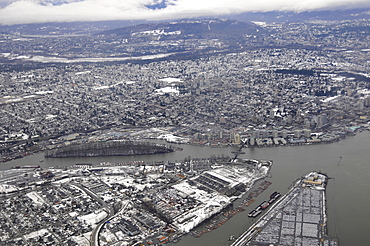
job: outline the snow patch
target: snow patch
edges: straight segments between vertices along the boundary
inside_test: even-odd
[[[165,135],[161,135],[157,137],[157,139],[166,140],[167,142],[174,143],[188,143],[189,141],[189,139],[188,138],[184,138],[176,136],[175,136],[172,134],[163,134]]]
[[[29,192],[31,193],[27,193],[26,196],[27,196],[31,199],[32,199],[35,204],[40,205],[47,203],[44,200],[38,193],[34,192]]]
[[[49,234],[48,230],[46,229],[42,229],[28,234],[23,236],[25,237],[24,238],[27,240],[31,238],[40,237],[44,236],[45,234]]]
[[[170,83],[178,83],[183,82],[183,80],[178,78],[173,78],[169,77],[171,78],[165,78],[159,79],[160,81]]]
[[[173,93],[177,95],[179,95],[179,90],[175,89],[171,87],[165,87],[160,89],[154,90],[158,93],[155,94],[163,95],[167,93]]]
[[[15,185],[1,184],[0,185],[0,193],[10,193],[18,190],[18,189]]]
[[[92,226],[93,225],[98,223],[104,219],[108,215],[107,212],[103,211],[99,211],[98,213],[92,213],[82,216],[78,217],[79,220],[84,222],[84,223]]]
[[[39,95],[52,94],[55,92],[53,91],[37,91],[39,92],[35,92],[35,94]]]

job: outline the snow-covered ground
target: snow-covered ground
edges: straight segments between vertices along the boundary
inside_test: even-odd
[[[221,206],[220,203],[214,200],[213,201],[211,200],[206,204],[199,206],[188,212],[182,215],[178,218],[176,220],[173,224],[183,232],[187,233],[188,232],[202,222],[213,215],[219,213],[226,206]]]
[[[0,193],[10,193],[18,190],[17,186],[13,185],[4,184],[0,184]]]
[[[34,192],[30,192],[25,195],[27,196],[31,199],[32,199],[34,203],[38,205],[42,205],[42,204],[46,203],[44,199],[37,193],[33,191]]]
[[[115,183],[124,185],[127,187],[133,187],[138,191],[142,191],[146,188],[148,188],[152,187],[152,184],[148,183],[145,183],[143,184],[135,182],[135,178],[130,177],[118,176],[110,175],[112,176],[105,177],[101,177],[101,180],[106,183],[108,184],[111,183]],[[147,166],[146,169],[147,171],[150,170],[150,166]]]
[[[85,235],[87,236],[72,236],[72,240],[76,242],[79,246],[89,246],[90,244],[89,240],[87,239],[91,236],[89,235]],[[88,234],[90,234],[89,232]]]
[[[175,89],[171,87],[165,87],[163,88],[154,90],[158,93],[155,94],[164,95],[166,93],[173,93],[177,95],[180,93],[179,90]]]
[[[24,235],[24,238],[27,239],[38,237],[41,237],[45,235],[45,234],[49,234],[49,231],[46,229],[40,229],[42,230],[35,231],[26,235]]]
[[[209,193],[189,184],[186,180],[172,186],[174,188],[185,195],[193,198],[201,202],[201,204],[193,209],[175,218],[174,225],[184,232],[188,232],[202,222],[213,215],[218,213],[235,199],[233,197],[229,197],[217,192]],[[249,169],[244,166],[229,166],[227,167],[222,167],[208,171],[206,172],[229,183],[228,187],[230,188],[242,183],[250,187],[257,180],[266,176],[270,167],[264,166],[259,166],[258,172],[254,169]]]
[[[208,193],[195,187],[190,185],[185,181],[180,183],[173,186],[177,190],[193,198],[202,202],[202,204],[176,218],[173,224],[177,227],[183,232],[188,232],[203,221],[215,214],[218,213],[231,202],[231,198],[216,192],[212,193]]]
[[[188,138],[179,137],[172,134],[164,134],[159,136],[158,135],[157,139],[164,140],[168,141],[166,142],[175,143],[185,143],[189,142],[190,139]]]
[[[107,212],[103,211],[98,211],[100,212],[96,212],[81,216],[77,217],[80,221],[84,222],[85,224],[93,226],[93,225],[98,223],[104,219],[108,215]]]
[[[165,78],[161,79],[158,80],[169,83],[178,83],[183,82],[183,80],[179,78]]]

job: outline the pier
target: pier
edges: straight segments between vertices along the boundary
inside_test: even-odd
[[[327,176],[317,172],[311,172],[295,182],[294,186],[287,193],[271,206],[269,210],[235,241],[231,246],[258,245],[316,245],[335,246],[339,245],[337,240],[326,235],[326,224],[327,220],[325,202],[325,189],[327,182]]]

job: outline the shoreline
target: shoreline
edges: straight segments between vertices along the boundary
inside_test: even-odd
[[[338,240],[327,235],[326,193],[326,187],[328,178],[326,174],[313,171],[301,177],[298,181],[293,181],[293,187],[267,210],[261,217],[236,239],[232,246],[242,246],[260,242],[271,243],[271,245],[280,244],[288,237],[295,242],[307,239],[318,243],[323,246],[325,240],[328,245],[339,245]],[[315,202],[321,202],[319,215],[314,213],[308,215],[299,211],[304,211],[305,207],[298,203],[294,205],[294,201],[298,201],[306,196],[307,190],[309,194],[315,194],[316,198],[311,198],[310,203],[304,205],[310,208],[316,206]],[[282,226],[283,223],[295,223],[293,229],[289,230]],[[316,225],[316,232],[304,232],[302,228],[309,228],[314,231]],[[317,197],[322,197],[319,201]]]
[[[303,143],[303,141],[293,142],[288,142],[284,144],[254,145],[252,146],[247,143],[233,144],[234,143],[221,144],[217,144],[217,145],[209,143],[210,142],[198,143],[189,141],[188,143],[177,143],[169,142],[165,140],[157,139],[159,141],[164,141],[166,145],[176,144],[178,146],[172,148],[175,151],[180,151],[183,149],[179,146],[186,145],[203,147],[220,148],[238,147],[243,146],[243,148],[251,148],[249,149],[258,148],[285,147],[298,146],[306,146],[324,144],[329,144],[344,140],[349,136],[356,136],[357,133],[361,133],[363,131],[370,131],[368,128],[364,129],[359,128],[355,132],[339,136],[333,139],[322,141],[315,141],[307,142],[307,138]],[[0,159],[0,163],[4,163],[25,157],[31,155],[39,153],[48,151],[48,149],[40,147],[40,143],[34,150],[28,149],[25,151],[16,153],[15,155],[8,155],[10,156],[5,155]],[[110,155],[97,155],[93,156],[85,156],[88,157],[97,157],[112,156]],[[144,138],[139,140],[140,141],[144,140],[149,141],[154,139],[148,138]],[[58,147],[56,146],[50,150],[52,150]],[[126,155],[116,155],[119,156],[128,156]],[[273,138],[270,138],[272,142]],[[130,141],[129,139],[125,141]]]

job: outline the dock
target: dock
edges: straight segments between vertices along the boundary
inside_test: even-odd
[[[327,235],[327,230],[326,226],[327,222],[325,198],[325,189],[328,179],[326,175],[318,172],[310,172],[297,181],[289,191],[269,208],[265,214],[260,218],[231,245],[233,246],[256,245],[303,245],[334,246],[339,246],[338,240]]]

